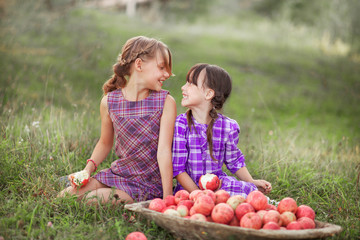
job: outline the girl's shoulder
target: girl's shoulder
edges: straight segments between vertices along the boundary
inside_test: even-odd
[[[240,131],[240,129],[239,125],[236,120],[233,119],[222,114],[218,113],[218,117],[215,123],[215,125],[221,127],[229,129],[231,131],[237,130]]]
[[[186,126],[187,124],[187,117],[186,113],[181,113],[183,114],[179,114],[176,118],[176,125],[181,125]]]
[[[169,93],[169,91],[167,90],[162,89],[159,91],[153,91],[152,94],[153,96],[162,98],[166,98],[166,97]]]

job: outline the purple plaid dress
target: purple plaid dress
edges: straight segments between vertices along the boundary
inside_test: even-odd
[[[107,186],[116,188],[124,191],[131,196],[134,200],[141,201],[151,199],[158,197],[162,198],[162,186],[160,173],[157,160],[157,151],[160,126],[160,121],[165,100],[169,92],[164,90],[157,92],[151,91],[149,96],[145,99],[140,101],[128,101],[124,98],[120,89],[108,93],[108,109],[110,117],[113,123],[115,138],[116,136],[115,151],[119,159],[112,163],[110,168],[101,171],[93,177]]]
[[[237,180],[234,176],[228,176],[222,169],[224,163],[229,170],[233,174],[242,167],[246,166],[244,156],[237,146],[239,139],[240,128],[236,121],[221,114],[219,114],[213,126],[213,155],[218,161],[212,160],[209,153],[206,133],[207,125],[198,123],[193,117],[193,121],[196,129],[192,126],[190,133],[185,112],[178,116],[175,123],[175,127],[172,150],[173,168],[173,173],[174,177],[183,172],[187,172],[194,182],[199,186],[199,178],[206,173],[212,173],[216,175],[222,180],[222,184],[221,188],[229,192],[231,196],[236,195],[242,195],[245,197],[252,191],[257,190],[256,186],[251,183]],[[178,182],[174,192],[183,189]]]

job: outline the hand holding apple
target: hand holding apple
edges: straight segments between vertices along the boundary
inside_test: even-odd
[[[80,188],[84,186],[89,182],[90,175],[87,170],[83,170],[78,172],[77,172],[73,174],[69,175],[69,179],[73,186],[76,187],[80,187]]]
[[[201,190],[205,190],[208,189],[213,191],[217,190],[220,186],[220,182],[219,178],[215,174],[207,173],[206,174],[201,176],[199,180],[199,186]]]

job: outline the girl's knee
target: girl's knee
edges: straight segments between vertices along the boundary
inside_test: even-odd
[[[71,185],[70,187],[68,187],[62,190],[57,196],[58,197],[63,197],[67,194],[73,195],[76,194],[76,190],[75,192],[74,189]]]

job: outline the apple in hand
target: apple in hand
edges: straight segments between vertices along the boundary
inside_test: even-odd
[[[77,172],[72,175],[69,176],[70,180],[74,186],[82,188],[80,187],[82,187],[86,185],[89,181],[90,176],[88,172],[86,170],[82,170],[82,171]]]
[[[213,191],[214,191],[219,188],[220,182],[219,178],[214,174],[209,173],[205,173],[207,174],[201,176],[199,180],[199,186],[201,190],[209,189]]]

